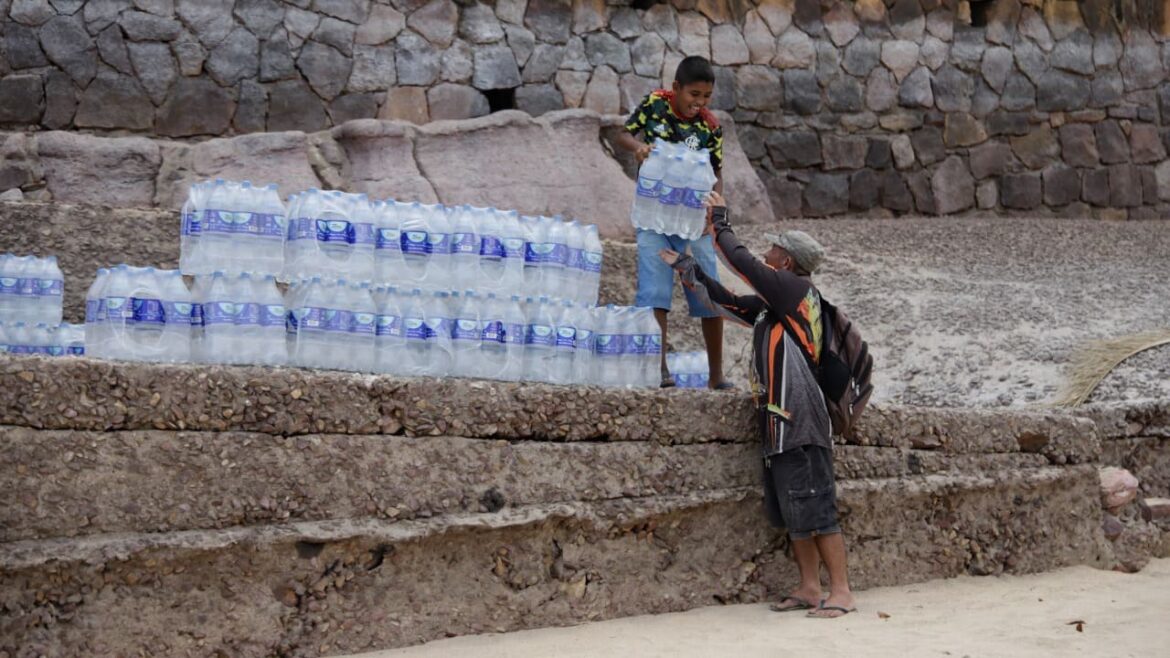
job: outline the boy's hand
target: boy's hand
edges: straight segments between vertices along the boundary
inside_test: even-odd
[[[650,156],[653,147],[648,144],[640,144],[634,152],[634,156],[638,163],[640,164],[646,160]]]
[[[660,258],[668,265],[672,266],[676,263],[680,256],[679,253],[670,249],[662,249],[659,253]]]

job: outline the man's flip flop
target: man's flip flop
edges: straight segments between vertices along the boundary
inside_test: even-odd
[[[775,612],[785,612],[814,609],[818,607],[805,599],[793,596],[786,596],[779,602],[770,604],[769,609]],[[787,601],[793,601],[796,605],[786,606],[782,605]]]
[[[736,388],[734,384],[728,381],[723,381],[716,385],[712,390],[733,390]]]
[[[805,616],[815,618],[833,619],[842,617],[857,610],[856,607],[850,608],[846,608],[842,606],[828,605],[823,604]],[[830,616],[815,614],[818,612],[823,610],[830,611],[837,611],[843,614]]]

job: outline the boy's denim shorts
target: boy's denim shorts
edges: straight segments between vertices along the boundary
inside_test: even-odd
[[[667,248],[683,254],[689,251],[707,276],[718,281],[716,257],[711,236],[706,234],[696,240],[689,240],[673,235],[666,235],[643,229],[637,229],[637,290],[635,306],[671,310],[675,274],[673,268],[661,260],[658,252]],[[689,290],[684,288],[690,316],[699,318],[718,317],[719,312],[706,306]]]
[[[768,520],[774,527],[787,530],[790,537],[797,540],[841,532],[838,518],[832,450],[821,446],[805,445],[772,455],[764,460],[764,506]]]

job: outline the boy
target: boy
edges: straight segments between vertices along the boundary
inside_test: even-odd
[[[708,149],[717,179],[713,189],[721,194],[722,131],[716,118],[706,108],[713,93],[714,73],[709,61],[702,57],[692,56],[680,61],[671,90],[658,90],[648,95],[632,113],[617,141],[618,145],[634,154],[639,165],[650,155],[655,139],[684,144],[693,150]],[[638,228],[637,233],[638,262],[636,306],[651,307],[661,328],[664,348],[667,341],[667,314],[670,310],[674,279],[671,267],[662,262],[658,255],[663,248],[683,253],[689,249],[704,271],[716,278],[716,262],[711,235],[705,235],[694,241]],[[732,388],[723,378],[722,359],[723,320],[717,312],[705,306],[687,289],[686,296],[691,317],[700,317],[709,366],[709,387],[716,389]],[[661,363],[662,387],[674,386],[674,380],[667,368],[664,349]],[[642,142],[636,137],[640,132]]]

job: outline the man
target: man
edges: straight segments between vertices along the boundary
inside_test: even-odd
[[[710,62],[703,57],[691,56],[682,60],[676,70],[672,90],[659,89],[646,96],[631,114],[617,142],[618,146],[632,152],[640,165],[649,156],[655,139],[684,145],[693,150],[708,149],[717,179],[714,188],[721,193],[722,131],[717,119],[707,108],[714,90],[715,74]],[[663,345],[667,343],[667,315],[672,306],[673,272],[658,259],[658,252],[666,248],[691,252],[713,277],[717,277],[714,254],[710,237],[705,235],[692,241],[643,229],[637,229],[638,258],[636,306],[651,307],[662,332]],[[688,290],[687,297],[690,316],[700,318],[709,366],[709,387],[722,390],[733,386],[723,378],[722,357],[722,339],[723,321],[718,312],[703,307]],[[666,369],[665,348],[660,364],[663,388],[675,385],[673,377]]]
[[[732,319],[753,327],[752,390],[757,401],[763,460],[765,509],[770,522],[777,528],[787,528],[800,574],[800,584],[771,608],[776,611],[811,610],[809,617],[837,618],[855,610],[855,601],[848,582],[845,543],[838,523],[832,456],[831,426],[826,404],[813,370],[819,362],[824,341],[820,294],[809,278],[824,258],[824,248],[804,231],[765,235],[772,245],[760,263],[733,233],[722,197],[713,192],[709,199],[709,231],[729,267],[754,289],[755,295],[736,296],[700,268],[693,258],[666,249],[659,256],[680,273],[684,284]],[[821,561],[826,565],[830,578],[830,595],[823,600],[819,574]]]

